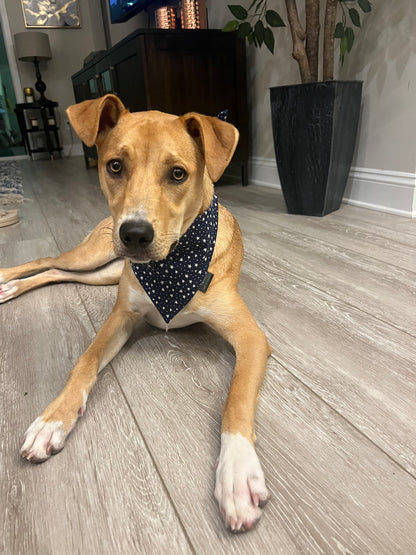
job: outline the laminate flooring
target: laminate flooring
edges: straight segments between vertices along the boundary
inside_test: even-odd
[[[18,457],[19,440],[28,425],[60,391],[73,364],[88,345],[115,303],[116,287],[57,284],[33,291],[0,307],[0,552],[7,554],[125,554],[136,553],[261,554],[416,554],[416,221],[346,205],[324,218],[287,215],[280,191],[258,187],[247,187],[226,181],[216,189],[221,202],[233,212],[243,231],[246,252],[240,291],[273,347],[257,413],[257,448],[272,496],[256,529],[237,536],[225,531],[214,498],[214,466],[220,445],[220,415],[232,375],[234,355],[228,344],[202,324],[167,333],[142,324],[112,363],[100,375],[84,416],[68,439],[65,449],[43,465],[30,465]],[[54,161],[21,162],[27,200],[20,208],[21,223],[0,230],[0,267],[12,266],[37,257],[57,254],[76,245],[109,212],[94,169],[86,171],[81,157]]]

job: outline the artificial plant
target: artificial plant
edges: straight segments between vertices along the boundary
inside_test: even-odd
[[[319,59],[319,43],[321,11],[323,6],[324,32],[322,62],[322,75],[324,81],[333,80],[334,70],[334,39],[340,39],[340,58],[342,63],[346,54],[351,51],[355,36],[353,27],[361,27],[361,15],[357,7],[365,14],[371,12],[371,4],[369,0],[304,0],[305,12],[305,25],[303,26],[300,19],[296,0],[252,0],[247,9],[240,5],[229,5],[228,7],[235,19],[228,22],[224,27],[223,31],[237,31],[240,37],[245,37],[250,43],[260,48],[263,44],[274,54],[275,40],[272,28],[286,26],[283,20],[277,11],[268,8],[268,4],[284,1],[288,21],[291,32],[293,45],[292,57],[298,62],[302,83],[318,81]],[[337,22],[337,14],[338,4],[340,8],[341,20]]]

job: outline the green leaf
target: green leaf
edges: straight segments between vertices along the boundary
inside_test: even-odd
[[[253,33],[250,33],[247,37],[247,38],[249,45],[255,44],[254,43],[254,37]]]
[[[261,20],[258,20],[255,25],[254,32],[255,37],[259,47],[261,47],[264,41],[265,28]]]
[[[358,12],[355,8],[350,8],[349,10],[349,14],[352,22],[355,26],[360,27],[360,16]]]
[[[239,27],[237,35],[238,37],[243,38],[248,37],[253,31],[251,24],[248,22],[244,22],[240,24]]]
[[[274,54],[275,40],[273,33],[269,26],[265,28],[264,37],[264,42],[269,51],[273,54]]]
[[[239,5],[228,5],[229,9],[236,19],[240,20],[244,20],[248,18],[248,14],[247,10],[243,7]]]
[[[349,27],[348,26],[345,30],[345,34],[347,41],[347,48],[348,54],[351,50],[354,42],[355,36],[353,29]]]
[[[366,13],[372,12],[371,11],[372,9],[371,4],[369,0],[358,0],[358,4],[363,12]]]
[[[267,10],[265,16],[266,22],[272,27],[284,27],[285,25],[281,17],[278,13],[273,10]]]
[[[239,24],[238,21],[234,20],[232,20],[228,22],[227,23],[222,30],[224,32],[231,32],[235,31],[239,28]]]
[[[334,37],[339,39],[343,37],[345,32],[344,30],[344,26],[342,22],[338,22],[335,28],[335,29]]]

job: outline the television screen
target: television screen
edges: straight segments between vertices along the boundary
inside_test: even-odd
[[[111,23],[118,23],[126,21],[147,7],[153,0],[109,0],[110,8],[111,19]]]

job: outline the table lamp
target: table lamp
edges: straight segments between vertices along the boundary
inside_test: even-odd
[[[14,36],[16,53],[18,60],[29,62],[34,62],[37,80],[35,86],[36,90],[41,94],[39,102],[43,105],[49,103],[45,96],[46,85],[42,80],[42,79],[39,67],[39,61],[43,61],[50,60],[52,57],[48,35],[45,33],[29,31],[15,34]]]

